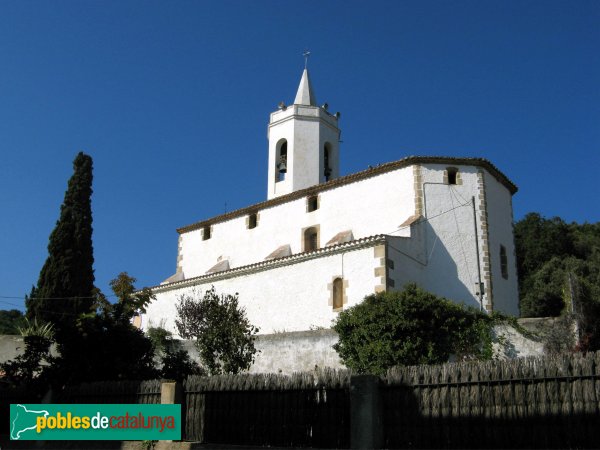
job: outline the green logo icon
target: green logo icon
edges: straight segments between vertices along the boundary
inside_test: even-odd
[[[18,404],[10,404],[10,440],[181,440],[181,405],[133,404],[50,404],[46,405]]]

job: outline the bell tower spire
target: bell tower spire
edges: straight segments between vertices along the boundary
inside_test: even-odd
[[[316,99],[309,76],[308,70],[306,67],[303,72],[302,76],[295,99],[294,104],[300,105],[313,106],[317,106]]]
[[[305,65],[293,105],[286,106],[284,102],[279,103],[279,110],[271,113],[268,129],[269,148],[268,199],[289,193],[331,180],[339,176],[339,146],[340,130],[338,126],[339,114],[332,115],[328,111],[328,104],[318,107],[306,64],[309,52],[305,52]]]

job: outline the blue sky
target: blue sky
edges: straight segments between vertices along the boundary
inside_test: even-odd
[[[48,237],[55,224],[76,153],[83,150],[94,159],[94,236],[96,283],[108,294],[108,281],[124,270],[138,279],[138,287],[157,284],[175,271],[178,227],[266,199],[267,146],[266,129],[269,116],[281,100],[292,103],[303,68],[302,51],[311,49],[309,67],[318,102],[342,113],[341,173],[346,174],[410,155],[480,156],[494,162],[520,189],[513,201],[516,221],[531,210],[577,222],[600,220],[598,173],[600,153],[600,1],[290,1],[46,1],[4,0],[0,4],[0,297],[23,297],[36,281],[47,254]],[[22,299],[0,298],[0,309],[22,308]]]

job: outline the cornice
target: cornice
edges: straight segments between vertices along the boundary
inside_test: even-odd
[[[225,271],[203,275],[171,283],[159,285],[149,288],[155,293],[168,291],[221,280],[246,275],[302,262],[323,257],[370,247],[386,241],[386,235],[374,235],[344,243],[318,249],[314,251],[299,253],[284,257],[255,263],[230,269]]]

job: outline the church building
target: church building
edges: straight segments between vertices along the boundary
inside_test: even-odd
[[[518,290],[513,232],[512,199],[518,188],[491,162],[480,158],[410,156],[348,175],[340,175],[340,116],[329,112],[327,105],[318,106],[308,73],[305,68],[293,105],[281,104],[270,116],[268,127],[268,164],[267,197],[265,201],[179,228],[176,273],[152,289],[156,297],[142,318],[142,328],[161,325],[177,334],[174,323],[180,295],[194,291],[200,295],[213,286],[218,294],[237,294],[251,323],[260,328],[260,334],[329,328],[340,312],[361,302],[366,295],[389,290],[401,290],[406,283],[413,282],[434,294],[490,312],[497,311],[518,316]]]

